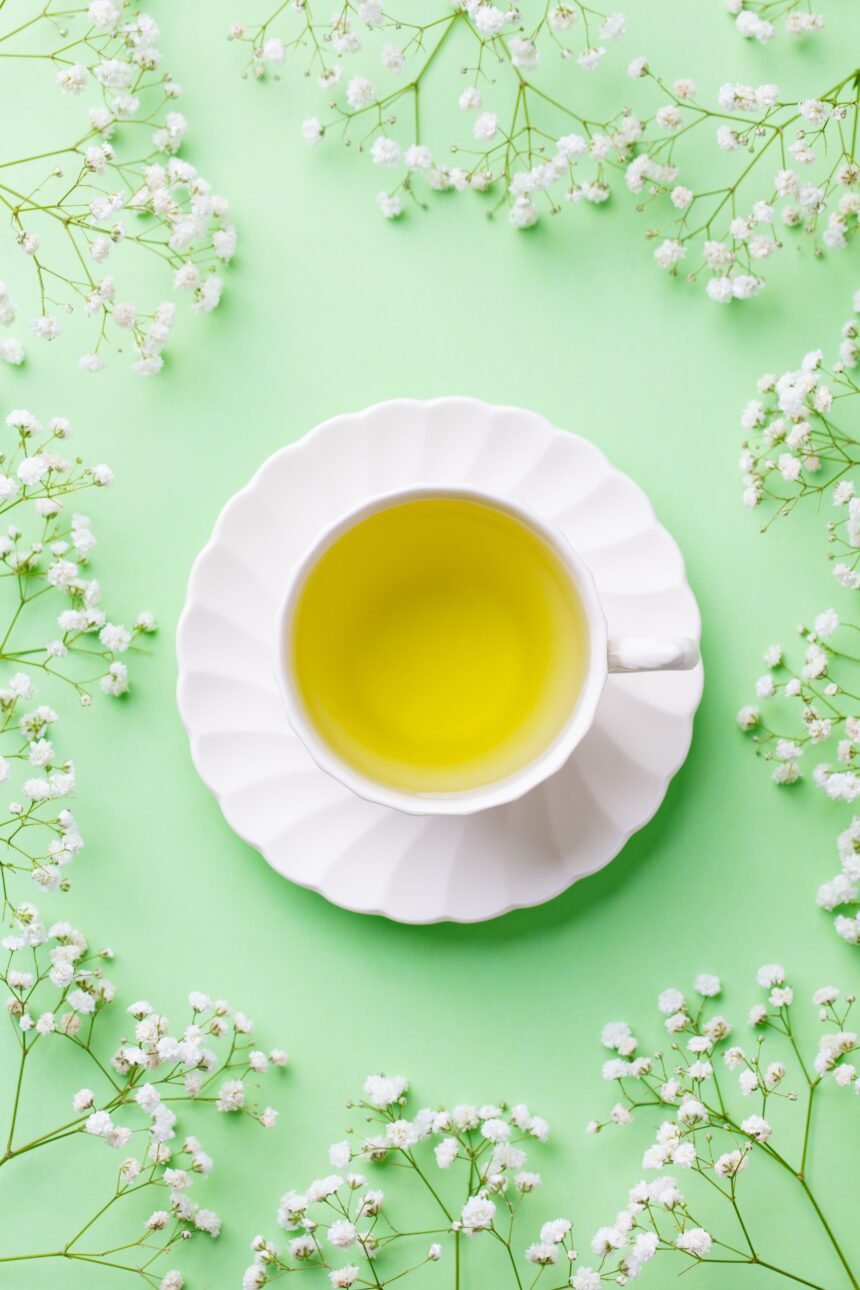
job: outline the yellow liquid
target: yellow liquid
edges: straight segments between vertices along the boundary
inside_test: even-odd
[[[527,766],[553,741],[573,711],[586,673],[588,632],[581,603],[557,554],[529,527],[502,510],[469,499],[431,498],[398,503],[357,523],[326,550],[307,577],[296,606],[290,643],[294,673],[307,716],[331,751],[370,780],[414,793],[451,793],[491,784]]]

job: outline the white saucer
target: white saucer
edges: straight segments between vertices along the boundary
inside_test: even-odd
[[[700,636],[700,618],[677,545],[657,520],[645,494],[588,441],[557,429],[533,412],[448,397],[430,402],[398,400],[330,420],[266,461],[248,485],[228,502],[194,566],[178,631],[179,705],[198,772],[218,799],[228,824],[282,874],[344,907],[406,922],[477,921],[548,900],[613,859],[630,835],[652,817],[687,753],[702,688],[702,671],[609,677],[593,728],[562,771],[518,801],[470,816],[454,818],[410,816],[360,800],[318,768],[289,727],[274,675],[273,624],[291,567],[321,529],[366,497],[411,484],[468,484],[518,500],[564,531],[594,573],[612,634]]]

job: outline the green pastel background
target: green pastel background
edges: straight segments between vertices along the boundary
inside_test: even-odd
[[[64,739],[79,763],[79,814],[87,847],[75,869],[72,895],[48,903],[118,950],[112,973],[124,998],[147,997],[172,1016],[192,987],[225,996],[256,1019],[262,1044],[288,1047],[292,1066],[267,1084],[282,1121],[272,1135],[223,1120],[205,1138],[217,1160],[206,1197],[227,1219],[222,1240],[191,1253],[196,1287],[237,1285],[252,1235],[273,1230],[278,1195],[326,1171],[326,1145],[342,1136],[343,1106],[369,1071],[403,1072],[415,1081],[418,1103],[523,1098],[555,1127],[550,1146],[534,1155],[547,1187],[530,1205],[536,1222],[562,1211],[575,1218],[581,1242],[618,1210],[638,1175],[645,1134],[584,1137],[585,1121],[608,1110],[612,1092],[600,1080],[600,1025],[621,1015],[658,1043],[657,990],[709,970],[726,980],[725,1012],[740,1018],[757,995],[752,976],[761,961],[784,960],[803,997],[826,980],[857,988],[857,951],[841,943],[813,902],[817,884],[836,870],[834,836],[847,817],[807,786],[777,791],[734,726],[735,710],[750,699],[763,648],[830,604],[848,606],[826,570],[820,518],[809,512],[763,537],[739,501],[739,414],[762,370],[782,370],[818,344],[834,349],[857,285],[854,251],[822,259],[789,248],[773,264],[766,290],[751,304],[722,308],[656,270],[631,201],[622,193],[603,209],[569,209],[523,236],[482,216],[478,199],[446,197],[392,225],[375,210],[378,176],[368,162],[332,146],[310,151],[297,128],[319,96],[299,75],[259,86],[239,77],[239,52],[223,36],[247,0],[189,0],[156,6],[166,60],[185,88],[189,158],[231,198],[241,242],[222,308],[209,319],[182,322],[163,375],[149,382],[130,376],[122,359],[96,379],[77,371],[74,326],[49,351],[33,341],[28,366],[1,374],[4,404],[72,418],[80,450],[115,467],[116,489],[86,502],[100,540],[95,568],[116,617],[152,608],[162,627],[150,659],[135,660],[130,699],[63,716]],[[407,927],[344,912],[283,880],[232,834],[193,768],[175,704],[174,633],[190,567],[223,504],[272,452],[327,417],[397,395],[430,397],[449,393],[526,406],[592,439],[641,484],[682,548],[703,615],[706,684],[690,754],[658,814],[612,865],[548,905],[478,926]],[[627,0],[629,36],[611,55],[614,77],[640,51],[671,75],[692,75],[709,95],[725,80],[776,80],[785,93],[805,96],[841,78],[860,43],[857,3],[832,0],[825,34],[807,46],[742,44],[715,0]],[[103,1163],[98,1143],[22,1165],[0,1221],[2,1248],[50,1244],[96,1201]],[[822,1138],[812,1169],[854,1162],[854,1173],[823,1185],[834,1212],[855,1222],[860,1101],[832,1088],[822,1098]],[[777,1213],[763,1173],[755,1195],[786,1259],[838,1288],[836,1269],[814,1261],[807,1215]],[[0,1267],[1,1290],[124,1284],[127,1278],[42,1265]],[[777,1285],[766,1271],[717,1269],[691,1276],[705,1290]],[[47,74],[27,130],[78,106],[58,103]],[[16,260],[2,272],[22,302],[27,265]],[[45,1067],[41,1095],[50,1103],[67,1081]],[[3,92],[11,109],[29,83],[17,69]],[[436,89],[455,88],[456,68],[438,65]],[[646,1285],[669,1280],[665,1266]]]

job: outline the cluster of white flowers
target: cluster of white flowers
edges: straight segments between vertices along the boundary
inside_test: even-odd
[[[718,978],[707,973],[697,977],[691,998],[676,988],[665,989],[658,1001],[669,1048],[641,1056],[639,1042],[627,1024],[615,1021],[604,1028],[601,1042],[614,1054],[603,1065],[604,1078],[617,1086],[618,1100],[606,1120],[589,1123],[589,1133],[655,1116],[654,1137],[642,1156],[642,1169],[658,1176],[644,1179],[630,1190],[628,1205],[591,1241],[596,1263],[574,1274],[570,1284],[577,1290],[599,1290],[603,1281],[623,1285],[639,1276],[650,1259],[663,1253],[683,1253],[692,1263],[731,1262],[761,1266],[796,1283],[819,1285],[814,1257],[808,1281],[798,1265],[780,1266],[780,1253],[768,1249],[769,1233],[757,1233],[757,1212],[745,1215],[743,1176],[748,1169],[769,1170],[791,1179],[818,1226],[822,1249],[837,1257],[851,1287],[858,1285],[844,1248],[814,1194],[809,1165],[811,1154],[811,1105],[823,1082],[860,1093],[860,1079],[850,1056],[860,1051],[860,1036],[846,1027],[855,999],[830,985],[816,990],[811,999],[825,1030],[814,1053],[805,1057],[793,1021],[794,992],[781,965],[773,963],[761,967],[756,978],[767,999],[753,1006],[745,1019],[746,1036],[722,1014],[710,1011],[722,988]],[[801,1137],[798,1159],[790,1159],[780,1141],[785,1116],[769,1112],[777,1102],[798,1106],[800,1135],[786,1130],[791,1141]],[[663,1172],[672,1169],[684,1173],[683,1193],[676,1174]]]
[[[756,703],[743,707],[736,716],[741,731],[751,735],[757,751],[773,767],[772,778],[777,785],[794,785],[801,777],[801,760],[808,748],[817,748],[819,758],[828,747],[834,750],[838,769],[819,761],[813,769],[813,779],[833,801],[853,802],[860,794],[860,713],[856,712],[857,699],[852,690],[851,674],[856,663],[850,644],[857,627],[843,621],[832,607],[817,615],[811,628],[801,626],[798,631],[803,643],[802,659],[795,659],[779,644],[768,646],[763,657],[767,670],[756,680]],[[848,648],[843,648],[846,636],[850,637]]]
[[[810,772],[814,784],[836,803],[853,803],[860,797],[860,712],[856,695],[856,625],[842,622],[838,613],[831,607],[817,616],[811,629],[801,627],[802,657],[795,660],[777,643],[764,652],[765,671],[756,682],[756,702],[745,706],[737,713],[737,724],[751,739],[757,752],[772,768],[772,780],[779,785],[793,785],[802,778],[803,759],[811,749],[817,758]],[[818,904],[827,911],[840,910],[835,919],[836,930],[847,942],[860,945],[860,919],[847,909],[860,901],[860,863],[854,848],[855,824],[838,839],[843,872],[819,888]]]
[[[631,63],[630,73],[657,88],[662,102],[638,123],[638,136],[625,175],[627,187],[640,198],[636,209],[660,220],[646,235],[660,240],[654,254],[658,266],[675,274],[684,261],[691,281],[703,280],[708,297],[721,304],[754,296],[763,287],[765,263],[783,248],[790,229],[804,230],[817,249],[841,250],[856,231],[860,201],[860,171],[853,132],[844,132],[843,122],[854,119],[860,107],[860,85],[854,72],[819,96],[798,101],[783,98],[772,82],[754,86],[729,82],[720,87],[713,107],[704,105],[692,80],[682,79],[669,84],[652,73],[644,58]],[[725,154],[736,173],[730,182],[686,184],[685,159],[699,163],[705,146]],[[673,214],[663,217],[667,203]]]
[[[193,1185],[212,1170],[212,1159],[195,1136],[181,1134],[179,1120],[182,1104],[195,1102],[223,1113],[240,1112],[271,1128],[278,1117],[272,1108],[257,1110],[248,1101],[249,1083],[287,1060],[283,1051],[264,1052],[254,1046],[252,1021],[223,1002],[194,991],[189,997],[189,1020],[174,1032],[167,1019],[142,999],[125,1009],[134,1033],[110,1049],[102,1039],[105,1014],[113,1011],[115,989],[103,974],[104,963],[114,957],[109,949],[92,952],[84,935],[65,920],[45,927],[35,907],[25,902],[15,907],[12,931],[1,941],[6,956],[0,980],[9,992],[4,1005],[17,1039],[21,1076],[40,1061],[50,1064],[55,1081],[62,1077],[69,1042],[90,1060],[92,1088],[71,1086],[63,1120],[28,1140],[18,1141],[17,1129],[23,1082],[19,1081],[12,1101],[8,1142],[0,1167],[59,1141],[97,1139],[123,1155],[110,1193],[87,1225],[69,1234],[53,1253],[1,1251],[5,1262],[35,1257],[76,1259],[139,1273],[148,1285],[180,1290],[184,1282],[181,1272],[171,1269],[158,1281],[151,1271],[152,1264],[199,1231],[217,1238],[221,1228],[221,1216],[194,1199]],[[139,1206],[122,1203],[150,1187],[155,1207],[141,1226]],[[99,1245],[96,1226],[109,1212],[113,1223],[124,1219],[126,1236],[119,1241],[115,1225]],[[80,1061],[71,1067],[80,1079]]]
[[[175,105],[182,89],[162,65],[158,26],[136,1],[97,0],[77,10],[58,0],[48,0],[37,16],[0,34],[0,52],[35,59],[55,81],[59,97],[50,127],[68,122],[65,137],[46,136],[23,157],[11,152],[17,132],[6,133],[3,196],[20,253],[31,261],[39,302],[29,326],[38,339],[53,341],[62,333],[63,317],[79,306],[91,319],[96,343],[79,360],[84,371],[97,372],[105,366],[105,349],[130,345],[134,352],[133,370],[148,376],[160,370],[176,311],[170,289],[189,296],[195,313],[209,313],[219,302],[222,284],[217,271],[233,257],[237,237],[226,203],[192,164],[178,156],[188,124]],[[138,250],[137,280],[142,255],[152,264],[155,304],[126,295],[116,269],[132,259],[128,248]],[[0,342],[0,357],[16,366],[24,360],[24,347],[17,337]],[[11,325],[17,313],[7,289],[0,284],[0,324]],[[88,112],[79,120],[77,97],[88,99]]]
[[[834,920],[836,931],[850,944],[860,944],[860,818],[854,816],[850,825],[837,839],[840,869],[834,877],[819,887],[817,898],[818,905],[829,912],[838,911]]]
[[[770,511],[762,531],[777,517],[790,515],[804,499],[828,500],[843,518],[827,521],[826,532],[835,580],[848,592],[860,588],[860,498],[856,494],[860,449],[858,365],[860,294],[853,296],[854,316],[843,323],[837,359],[827,367],[821,349],[806,353],[797,369],[760,377],[756,397],[745,406],[740,422],[747,435],[740,461],[746,506]],[[811,748],[816,753],[811,778],[831,800],[848,804],[860,798],[860,709],[857,698],[856,626],[834,608],[827,608],[798,630],[803,644],[799,657],[775,643],[763,652],[766,669],[755,684],[755,700],[737,713],[738,726],[750,736],[757,752],[772,768],[772,779],[779,785],[792,785],[802,778],[803,758]],[[853,848],[853,826],[838,839],[843,872],[819,888],[818,905],[836,913],[835,928],[849,943],[860,944],[860,919],[853,912],[860,890],[860,869]]]
[[[860,588],[860,499],[857,495],[857,469],[860,463],[860,391],[855,374],[860,359],[860,290],[853,295],[854,315],[843,323],[837,357],[828,367],[821,349],[805,354],[798,369],[762,376],[757,384],[757,397],[748,402],[741,416],[741,427],[748,433],[740,460],[744,504],[753,509],[772,504],[774,516],[788,516],[802,500],[826,495],[840,518],[827,522],[827,539],[834,565],[833,574],[840,586],[852,589]]]
[[[68,921],[43,921],[36,907],[17,890],[21,879],[34,882],[46,900],[69,889],[68,868],[84,845],[67,800],[75,790],[75,765],[55,752],[53,731],[60,714],[46,703],[35,703],[34,674],[50,698],[70,689],[88,707],[92,688],[117,698],[129,689],[125,658],[141,637],[156,630],[151,613],[141,613],[129,629],[109,619],[101,604],[101,587],[87,570],[96,540],[89,517],[66,509],[68,499],[85,489],[109,486],[114,476],[106,465],[89,466],[63,454],[72,429],[65,418],[55,417],[46,428],[28,410],[16,409],[6,416],[0,448],[0,510],[6,525],[0,537],[0,665],[0,784],[20,775],[0,826],[0,911],[11,930],[2,939],[0,974],[9,1026],[4,1037],[16,1054],[19,1075],[10,1077],[0,1170],[56,1142],[91,1144],[95,1138],[123,1154],[115,1181],[92,1219],[49,1249],[25,1252],[7,1248],[13,1231],[5,1231],[0,1260],[65,1259],[136,1273],[148,1286],[180,1290],[185,1280],[177,1268],[157,1277],[152,1264],[199,1231],[218,1236],[221,1217],[192,1197],[191,1186],[211,1169],[212,1161],[195,1136],[180,1136],[177,1104],[192,1101],[217,1113],[240,1113],[271,1129],[278,1119],[274,1108],[257,1109],[251,1099],[252,1084],[270,1068],[286,1064],[284,1052],[256,1048],[251,1020],[197,991],[189,996],[190,1017],[178,1031],[144,999],[128,1007],[120,1042],[105,1035],[104,1013],[114,1013],[114,988],[102,972],[112,950],[91,951],[84,934]],[[68,1106],[59,1120],[23,1140],[19,1113],[32,1076],[44,1061],[55,1089],[68,1082]],[[151,1186],[156,1207],[142,1226],[137,1204],[122,1203]],[[121,1240],[115,1225],[118,1208],[127,1233]],[[80,1086],[85,1055],[91,1086]],[[3,1071],[15,1070],[5,1052],[0,1058]],[[99,1223],[108,1215],[108,1228],[98,1241]]]
[[[604,13],[578,0],[563,0],[559,3],[497,7],[491,0],[455,0],[449,4],[436,3],[419,23],[408,9],[395,14],[379,0],[347,0],[328,20],[317,19],[309,0],[297,6],[278,5],[264,21],[250,26],[242,21],[231,24],[228,38],[248,48],[245,70],[259,80],[276,73],[290,53],[306,51],[311,59],[308,70],[316,74],[320,88],[329,93],[344,83],[346,101],[353,110],[378,103],[384,108],[397,101],[403,90],[377,96],[373,83],[363,77],[345,78],[344,67],[368,65],[356,56],[372,57],[382,73],[401,73],[414,60],[413,70],[420,79],[443,40],[455,29],[476,42],[477,65],[469,70],[471,80],[491,85],[490,69],[505,61],[517,70],[533,70],[545,59],[575,60],[584,71],[595,70],[607,54],[607,44],[622,38],[626,24],[622,13]]]
[[[304,138],[314,147],[332,136],[357,147],[390,182],[377,195],[378,208],[387,219],[402,215],[408,200],[422,205],[427,190],[484,193],[488,215],[505,207],[513,227],[530,229],[544,213],[559,213],[563,203],[604,204],[617,187],[635,195],[637,209],[656,219],[645,236],[656,241],[656,265],[676,275],[683,261],[690,281],[702,281],[711,300],[722,304],[756,295],[763,285],[765,263],[783,247],[784,230],[803,228],[818,248],[841,249],[855,230],[860,209],[860,177],[855,132],[844,128],[860,107],[855,72],[817,97],[785,99],[776,85],[724,84],[712,105],[685,76],[668,83],[654,73],[645,57],[636,57],[627,68],[642,106],[627,106],[601,121],[581,102],[587,80],[560,92],[550,73],[554,59],[574,57],[569,39],[581,31],[586,45],[576,59],[586,70],[598,65],[610,41],[624,34],[621,14],[599,14],[578,4],[498,9],[487,0],[466,0],[418,25],[372,1],[345,5],[329,23],[316,23],[309,4],[285,6],[258,28],[235,24],[230,37],[250,46],[250,66],[257,77],[285,62],[288,52],[304,49],[326,97],[326,109],[303,122]],[[428,144],[424,74],[437,58],[449,54],[462,74],[463,86],[454,92],[463,126],[445,146]],[[732,169],[727,181],[695,180],[708,148],[721,175]],[[765,21],[752,7],[743,21]],[[297,21],[292,35],[275,29]]]
[[[660,1254],[682,1255],[689,1263],[746,1263],[823,1290],[817,1280],[804,1280],[798,1268],[781,1266],[778,1251],[771,1256],[768,1234],[756,1234],[757,1214],[744,1218],[743,1176],[749,1167],[788,1174],[818,1221],[822,1247],[838,1257],[853,1290],[858,1286],[839,1238],[815,1196],[810,1175],[812,1103],[823,1083],[860,1094],[860,1074],[851,1058],[860,1052],[860,1037],[847,1026],[855,999],[828,985],[811,997],[823,1030],[816,1049],[806,1059],[793,1022],[794,991],[781,964],[768,963],[756,975],[766,998],[752,1007],[745,1020],[749,1038],[714,1008],[723,986],[717,976],[700,974],[690,997],[674,987],[661,992],[658,1002],[668,1040],[657,1051],[645,1056],[629,1024],[615,1021],[604,1026],[600,1040],[612,1055],[603,1063],[603,1078],[617,1087],[617,1101],[604,1121],[589,1122],[587,1133],[632,1124],[653,1110],[658,1120],[641,1160],[644,1173],[615,1219],[595,1232],[585,1252],[576,1250],[572,1223],[566,1216],[545,1221],[525,1250],[513,1245],[514,1223],[524,1196],[540,1187],[542,1177],[528,1169],[524,1147],[533,1139],[545,1140],[549,1127],[524,1106],[464,1105],[406,1113],[408,1082],[401,1077],[369,1076],[355,1108],[362,1119],[329,1149],[330,1173],[283,1195],[277,1219],[287,1233],[285,1249],[259,1235],[251,1244],[254,1260],[243,1275],[243,1290],[256,1290],[291,1272],[319,1270],[334,1288],[385,1285],[442,1258],[453,1263],[454,1285],[460,1285],[461,1241],[474,1239],[482,1257],[482,1279],[493,1286],[507,1279],[520,1290],[549,1268],[551,1290],[599,1290],[605,1285],[628,1285]],[[784,1116],[770,1114],[777,1101],[798,1106],[803,1140],[798,1160],[791,1160],[781,1144]],[[426,1221],[411,1208],[407,1228],[396,1205],[406,1178],[427,1195],[430,1212]],[[517,1256],[533,1269],[526,1281]]]
[[[766,45],[776,34],[776,22],[781,19],[784,32],[796,38],[821,32],[825,23],[824,15],[811,10],[808,0],[723,0],[726,11],[734,17],[737,31],[743,38],[757,41]]]
[[[59,714],[46,703],[37,702],[37,689],[57,683],[72,689],[82,704],[89,705],[93,688],[116,698],[128,691],[127,655],[142,637],[156,630],[151,613],[140,613],[130,628],[110,620],[102,605],[101,584],[87,572],[96,539],[90,519],[80,512],[67,513],[67,500],[85,490],[109,486],[114,476],[106,464],[90,466],[65,454],[72,427],[66,418],[54,417],[46,427],[29,411],[17,408],[6,415],[0,454],[0,512],[5,526],[0,534],[0,577],[5,583],[8,604],[0,633],[0,662],[6,673],[0,679],[0,782],[9,785],[14,771],[20,772],[0,832],[4,844],[0,862],[7,902],[9,878],[24,872],[45,892],[68,887],[67,867],[84,845],[67,801],[75,789],[74,763],[56,753],[53,732]],[[51,600],[56,608],[50,618],[44,613]]]
[[[576,163],[601,162],[601,139],[590,140],[593,123],[553,98],[552,68],[572,59],[586,73],[597,68],[626,30],[623,13],[602,13],[576,0],[558,4],[536,4],[531,0],[516,8],[498,8],[488,0],[459,0],[453,5],[441,5],[419,25],[409,14],[393,14],[376,0],[344,5],[329,23],[316,23],[308,3],[290,11],[279,5],[277,15],[253,30],[235,23],[230,38],[249,43],[253,73],[261,77],[269,66],[282,64],[289,50],[307,50],[326,103],[322,116],[309,117],[301,126],[307,143],[314,146],[333,136],[363,152],[389,181],[377,195],[378,210],[389,220],[403,213],[407,199],[422,205],[424,192],[488,192],[491,213],[506,205],[513,226],[524,230],[538,221],[541,197],[547,210],[560,209],[552,191],[566,185],[568,199],[603,203],[609,191],[591,172],[580,182]],[[427,146],[421,132],[428,69],[441,57],[447,55],[463,76],[449,106],[457,105],[463,126],[450,146]],[[285,24],[298,21],[298,29],[288,36],[272,35],[275,18]],[[584,133],[570,133],[574,125]]]
[[[244,1274],[243,1290],[255,1290],[288,1273],[317,1269],[325,1272],[333,1288],[387,1283],[443,1258],[459,1269],[463,1240],[480,1240],[497,1279],[516,1266],[514,1227],[523,1198],[541,1187],[541,1175],[528,1167],[527,1147],[548,1138],[549,1125],[522,1104],[460,1104],[447,1109],[426,1107],[407,1115],[408,1082],[404,1077],[375,1074],[365,1080],[362,1097],[353,1107],[361,1115],[361,1127],[350,1126],[346,1137],[329,1147],[329,1167],[335,1171],[316,1179],[300,1191],[290,1190],[282,1197],[277,1220],[289,1235],[284,1249],[259,1236],[252,1243],[254,1261]],[[523,1252],[526,1265],[546,1266],[557,1261],[561,1250],[572,1251],[570,1221],[558,1219],[543,1225],[539,1240]],[[402,1218],[397,1201],[403,1188],[425,1194],[429,1211],[425,1221]]]

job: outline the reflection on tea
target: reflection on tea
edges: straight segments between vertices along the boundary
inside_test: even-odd
[[[296,603],[290,646],[294,677],[309,720],[333,753],[368,779],[412,793],[451,793],[491,784],[520,770],[540,755],[560,732],[575,707],[587,666],[588,632],[584,611],[563,562],[532,528],[505,511],[475,500],[446,497],[411,500],[393,505],[359,521],[329,546],[309,573]]]

